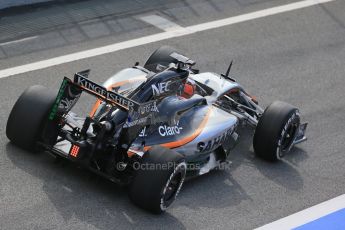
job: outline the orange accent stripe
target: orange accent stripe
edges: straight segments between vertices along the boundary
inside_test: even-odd
[[[202,131],[206,125],[207,122],[211,113],[212,109],[213,108],[209,108],[209,110],[206,115],[205,117],[199,126],[194,132],[192,135],[184,138],[183,139],[172,142],[161,144],[161,146],[168,148],[176,148],[186,144],[194,140]]]
[[[93,107],[92,108],[92,109],[89,114],[90,117],[93,117],[96,112],[98,108],[102,102],[100,99],[97,99]]]
[[[135,155],[135,153],[131,151],[127,151],[128,158],[129,157],[133,157],[131,156]]]
[[[144,152],[145,152],[151,149],[151,146],[145,146],[144,148]]]
[[[133,82],[143,80],[147,78],[144,77],[136,77],[138,78],[134,78],[118,82],[115,83],[110,85],[110,86],[107,87],[107,90],[109,90],[114,87],[121,86],[125,84]]]
[[[160,145],[160,146],[172,149],[172,148],[176,148],[186,144],[194,140],[202,131],[205,127],[212,111],[212,107],[211,109],[210,107],[205,117],[199,126],[194,132],[193,134],[189,136],[179,140],[172,142],[165,143]],[[151,146],[145,146],[143,151],[147,151],[153,147]]]

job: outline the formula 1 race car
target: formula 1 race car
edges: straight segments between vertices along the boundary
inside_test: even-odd
[[[130,199],[138,206],[155,213],[161,213],[172,204],[180,190],[185,178],[201,175],[226,163],[227,159],[239,136],[237,130],[240,124],[254,128],[253,148],[257,156],[270,161],[277,161],[287,154],[294,145],[306,140],[305,133],[307,125],[300,122],[300,114],[296,107],[280,101],[274,102],[264,110],[258,106],[257,100],[245,91],[242,86],[229,76],[231,64],[225,74],[219,74],[207,72],[201,73],[193,67],[195,62],[169,47],[163,46],[155,51],[148,59],[143,67],[136,63],[134,67],[124,69],[108,79],[102,86],[88,79],[89,70],[76,73],[73,80],[65,77],[57,94],[40,85],[30,87],[19,97],[12,110],[7,121],[6,134],[12,143],[22,148],[32,151],[46,151],[58,158],[70,160],[114,182],[127,186]],[[72,110],[83,92],[96,97],[96,102],[88,115],[78,115]]]

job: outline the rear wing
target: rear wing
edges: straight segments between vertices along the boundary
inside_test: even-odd
[[[54,120],[57,114],[67,114],[76,103],[80,96],[83,91],[98,98],[99,99],[107,103],[129,112],[131,119],[140,119],[146,116],[146,115],[158,112],[156,100],[152,100],[148,102],[144,103],[139,103],[118,93],[111,91],[109,91],[104,87],[88,79],[88,77],[90,70],[84,70],[86,71],[77,72],[74,76],[73,81],[65,76],[60,88],[56,99],[50,114],[49,115],[49,120]]]

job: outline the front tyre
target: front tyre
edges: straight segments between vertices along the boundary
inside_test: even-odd
[[[260,157],[266,160],[271,161],[276,161],[281,159],[292,148],[300,123],[300,117],[299,112],[297,108],[287,103],[279,101],[276,101],[266,108],[263,114],[260,118],[254,134],[253,145],[255,153]]]
[[[186,174],[186,164],[182,155],[172,150],[159,146],[154,146],[143,155],[142,162],[136,166],[132,165],[136,171],[136,175],[129,187],[129,196],[133,203],[144,209],[157,214],[164,212],[175,200],[183,184]]]

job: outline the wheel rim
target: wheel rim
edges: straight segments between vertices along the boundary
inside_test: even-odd
[[[175,174],[171,180],[170,181],[166,189],[166,191],[163,196],[164,203],[167,204],[171,202],[174,199],[177,192],[180,186],[182,179],[182,172]]]
[[[298,122],[296,121],[294,122],[292,122],[288,127],[282,138],[281,147],[281,152],[285,152],[288,151],[293,143],[297,129],[298,129]]]
[[[289,152],[292,147],[300,124],[300,120],[299,116],[298,111],[292,115],[285,125],[284,129],[283,127],[283,132],[279,140],[276,154],[277,159],[280,159],[285,156],[286,153]]]

